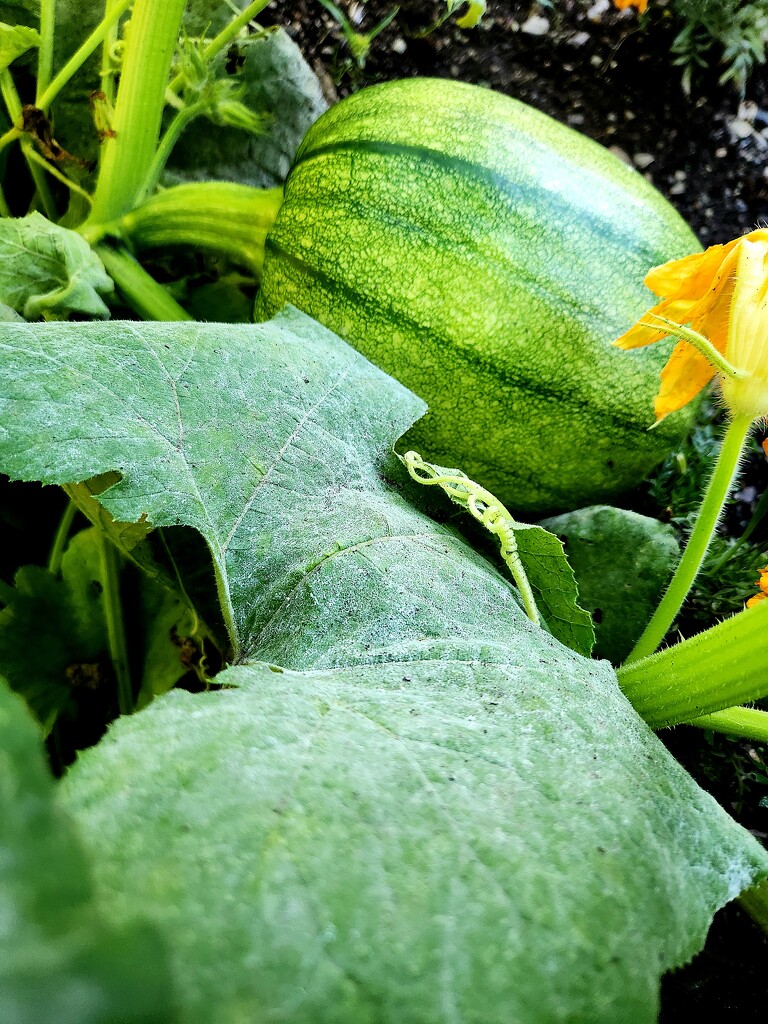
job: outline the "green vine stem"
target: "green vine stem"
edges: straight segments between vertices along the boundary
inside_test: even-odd
[[[96,27],[56,75],[53,80],[37,98],[37,106],[46,112],[57,95],[110,33],[113,27],[135,0],[118,0],[115,4],[108,7],[105,17]]]
[[[749,707],[733,707],[690,720],[687,724],[701,728],[759,742],[768,743],[768,712]]]
[[[119,710],[121,714],[130,714],[134,708],[133,690],[130,675],[128,656],[119,586],[120,578],[120,567],[117,552],[100,529],[97,533],[105,616],[110,657],[116,678]]]
[[[13,126],[18,133],[17,137],[21,138],[21,148],[47,216],[54,222],[57,218],[57,211],[43,171],[31,157],[32,144],[29,138],[24,136],[21,131],[22,111],[22,104],[13,79],[7,68],[0,73],[0,90]]]
[[[698,725],[702,716],[724,710],[735,711],[734,706],[750,702],[768,694],[768,678],[765,667],[768,656],[768,602],[764,600],[701,633],[644,659],[623,665],[617,671],[620,686],[639,714],[654,729],[691,721]]]
[[[692,531],[680,562],[658,607],[636,645],[626,660],[627,665],[651,655],[660,645],[678,613],[700,568],[722,512],[724,504],[738,471],[740,457],[753,420],[748,417],[735,417],[728,425],[714,470],[704,496]]]
[[[55,12],[56,0],[40,0],[40,15],[39,22],[40,44],[38,50],[38,56],[36,90],[36,98],[40,97],[50,82],[52,72],[55,20]]]
[[[709,364],[717,369],[724,377],[734,379],[744,379],[747,375],[733,366],[726,358],[705,336],[690,328],[664,317],[651,313],[647,314],[651,320],[638,320],[638,326],[648,327],[653,330],[666,330],[669,336],[686,342],[703,355]]]
[[[61,572],[63,556],[73,522],[78,511],[76,504],[70,499],[67,503],[56,532],[49,557],[48,570],[53,576],[58,576]]]
[[[175,146],[184,131],[189,124],[202,114],[206,107],[204,102],[187,104],[176,112],[162,136],[146,178],[137,196],[137,203],[142,204],[150,197],[155,190],[168,161]]]
[[[274,222],[282,202],[282,188],[264,189],[228,182],[203,182],[178,185],[158,193],[141,206],[110,224],[85,226],[80,232],[91,245],[97,244],[103,238],[112,237],[127,240],[135,250],[160,249],[176,246],[194,247],[225,256],[259,276],[263,265],[266,236]]]
[[[31,142],[25,139],[22,143],[22,148],[28,161],[35,164],[64,185],[72,192],[79,196],[85,203],[90,204],[91,198],[88,192],[75,182],[70,179],[64,174],[54,165],[50,163],[35,150]]]
[[[95,247],[95,251],[131,308],[143,319],[162,321],[181,321],[193,319],[157,281],[124,249],[100,245]]]
[[[397,456],[415,482],[428,486],[437,485],[446,493],[453,502],[464,508],[486,529],[498,538],[501,549],[500,553],[516,584],[527,616],[536,625],[541,625],[541,618],[529,580],[519,555],[514,530],[518,525],[511,514],[495,496],[472,480],[459,470],[451,470],[426,462],[417,452],[409,451],[403,456]]]
[[[186,0],[136,0],[131,21],[116,102],[113,127],[116,136],[104,141],[104,155],[94,195],[90,222],[101,223],[112,221],[133,208],[153,161],[159,138],[167,84]]]

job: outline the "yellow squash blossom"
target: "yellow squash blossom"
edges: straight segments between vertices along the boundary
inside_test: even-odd
[[[636,7],[640,15],[646,12],[648,0],[613,0],[614,4],[619,10],[623,10],[629,7]]]
[[[761,592],[752,597],[746,602],[746,606],[749,608],[763,600],[768,599],[768,566],[759,570],[760,574],[760,578],[756,581],[756,585]]]
[[[662,299],[640,321],[614,343],[621,348],[628,349],[646,345],[671,335],[690,339],[679,341],[661,375],[661,387],[655,401],[655,412],[658,420],[685,405],[720,371],[724,400],[734,416],[746,416],[756,419],[768,414],[768,229],[759,229],[723,245],[710,246],[706,251],[669,262],[650,271],[644,283]]]

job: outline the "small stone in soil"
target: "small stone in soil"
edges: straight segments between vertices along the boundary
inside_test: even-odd
[[[737,139],[745,139],[751,136],[754,130],[752,125],[749,121],[741,119],[736,119],[728,125],[730,133]]]
[[[542,36],[548,33],[550,26],[549,20],[539,15],[532,15],[521,25],[520,30],[524,33],[535,36]]]
[[[608,11],[610,7],[610,0],[598,0],[587,12],[587,18],[592,21],[599,22],[601,19],[602,15]]]
[[[616,145],[609,146],[609,151],[620,160],[631,167],[633,164],[632,158],[620,147]]]

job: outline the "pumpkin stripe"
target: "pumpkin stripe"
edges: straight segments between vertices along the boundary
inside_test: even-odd
[[[285,198],[267,241],[257,319],[265,319],[289,302],[315,317],[426,400],[431,410],[403,440],[437,464],[459,467],[519,513],[554,511],[598,501],[635,484],[676,444],[690,426],[692,408],[671,416],[649,435],[659,373],[672,346],[667,343],[626,354],[610,345],[648,306],[651,297],[642,282],[648,268],[699,248],[685,223],[645,180],[594,143],[507,97],[455,82],[415,79],[364,89],[332,108],[308,132],[286,183]]]
[[[313,160],[342,155],[382,156],[386,158],[394,176],[399,172],[395,163],[398,159],[427,163],[444,171],[450,175],[460,175],[502,193],[514,206],[522,200],[533,205],[541,202],[541,188],[533,180],[529,183],[519,177],[513,178],[474,162],[423,146],[384,142],[373,139],[356,139],[303,149],[290,171],[287,182]],[[581,223],[585,231],[599,230],[602,245],[610,245],[621,251],[636,244],[637,237],[628,223],[605,220],[588,211],[582,211]],[[551,223],[564,222],[572,212],[572,207],[566,199],[550,193],[548,200]],[[331,180],[328,185],[331,190],[334,184]],[[648,246],[649,255],[654,251]]]
[[[428,335],[437,348],[453,345],[453,339],[447,334],[442,334],[385,301],[383,292],[368,294],[353,288],[281,246],[271,235],[266,242],[266,251],[293,267],[298,272],[309,277],[317,284],[336,293],[340,303],[349,308],[373,312],[394,327],[423,338]],[[466,347],[460,351],[469,368],[490,373],[502,379],[509,387],[524,387],[529,392],[549,401],[568,407],[570,413],[577,415],[591,413],[593,406],[572,390],[556,388],[541,380],[515,373],[512,368],[506,367],[501,371],[477,349]],[[641,423],[629,421],[614,411],[605,410],[603,414],[617,433],[624,433],[626,443],[630,443],[639,436],[645,436],[648,430],[648,419]]]

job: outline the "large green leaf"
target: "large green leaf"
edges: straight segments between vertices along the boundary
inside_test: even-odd
[[[235,689],[196,697],[176,692],[130,720],[123,719],[99,748],[89,751],[64,783],[66,802],[91,842],[100,886],[117,922],[130,917],[136,904],[145,907],[174,943],[176,971],[184,994],[184,1021],[311,1021],[315,1024],[446,1024],[457,1021],[509,1024],[652,1022],[656,1017],[659,973],[687,961],[700,946],[713,906],[735,895],[766,863],[758,847],[703,794],[626,705],[607,666],[538,647],[524,636],[472,659],[472,645],[446,641],[436,660],[332,670],[295,674],[260,665],[230,669],[219,680]]]
[[[172,692],[118,725],[72,771],[64,790],[94,856],[101,896],[118,922],[136,905],[145,906],[171,943],[187,1021],[446,1022],[653,1021],[660,974],[699,949],[714,910],[767,872],[768,860],[755,841],[695,786],[623,699],[610,666],[580,657],[524,618],[511,585],[453,534],[411,507],[387,479],[405,482],[404,470],[388,455],[392,443],[423,409],[423,404],[320,326],[295,312],[254,327],[190,324],[0,324],[0,469],[19,477],[63,482],[117,469],[123,479],[98,498],[117,519],[196,526],[212,552],[236,658],[251,660],[217,677],[234,688],[195,696]]]
[[[20,701],[0,679],[0,1001],[3,1024],[99,1024],[167,1022],[177,1019],[171,1009],[171,995],[165,950],[155,929],[136,922],[135,914],[125,915],[125,924],[116,928],[106,922],[94,900],[87,863],[71,822],[54,803],[54,786],[43,761],[40,734]]]
[[[123,478],[98,498],[120,523],[146,518],[156,526],[191,525],[202,533],[211,551],[235,657],[267,643],[273,618],[286,599],[286,587],[307,577],[311,587],[325,569],[356,586],[361,572],[383,576],[379,606],[389,608],[385,566],[409,561],[424,544],[439,550],[465,550],[449,531],[441,531],[383,486],[377,459],[424,409],[424,404],[302,313],[296,312],[267,326],[179,324],[63,325],[0,324],[0,470],[14,478],[66,484],[117,469]],[[356,611],[357,624],[346,609],[333,627],[327,607],[320,613],[306,592],[292,596],[298,619],[304,603],[308,631],[318,618],[345,653],[359,647],[355,631],[370,632],[375,617],[363,603]],[[495,594],[486,601],[517,609],[513,587],[494,575]],[[415,611],[403,627],[420,638],[427,609]],[[484,581],[488,568],[476,557],[470,565],[451,569],[452,578],[473,570]],[[371,453],[363,460],[357,445],[365,438]],[[449,596],[453,580],[447,580],[435,590]],[[351,548],[345,559],[333,557]]]

